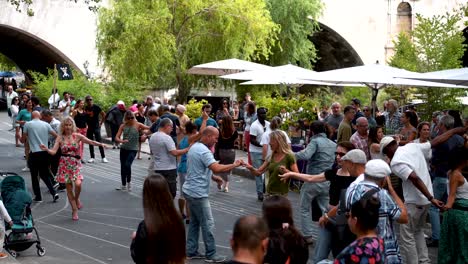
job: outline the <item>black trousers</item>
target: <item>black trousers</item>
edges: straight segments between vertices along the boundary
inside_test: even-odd
[[[175,169],[171,170],[155,170],[155,172],[160,174],[165,178],[168,183],[171,194],[173,199],[176,197],[177,189],[177,170]]]
[[[102,142],[101,134],[101,130],[100,127],[96,128],[94,128],[88,127],[87,134],[86,132],[86,137],[92,140],[94,140],[98,142]],[[89,145],[90,155],[91,158],[95,158],[94,150],[94,146],[93,145]],[[101,155],[101,159],[105,157],[104,148],[101,146],[99,146],[99,150]]]
[[[32,185],[33,192],[35,196],[35,199],[41,200],[42,198],[39,183],[39,176],[43,181],[49,190],[50,193],[53,197],[56,193],[51,182],[50,167],[49,169],[50,163],[50,155],[45,151],[41,151],[39,152],[31,152],[29,156],[29,160],[28,161],[30,169]]]

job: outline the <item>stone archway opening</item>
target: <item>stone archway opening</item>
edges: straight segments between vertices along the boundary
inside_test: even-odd
[[[363,65],[363,63],[360,57],[351,45],[338,33],[326,25],[319,23],[320,31],[315,33],[310,39],[314,44],[317,50],[318,59],[314,67],[314,71],[324,71],[354,66]]]
[[[47,74],[48,70],[53,68],[54,64],[59,63],[67,63],[77,70],[79,69],[69,58],[49,43],[23,30],[6,25],[0,25],[0,37],[2,41],[0,41],[0,52],[16,64],[17,66],[25,75],[26,83],[31,84],[31,77],[28,73],[29,70]]]
[[[465,39],[464,42],[465,46],[466,44],[465,49],[464,56],[462,58],[462,66],[464,67],[468,67],[468,27],[466,27],[463,31],[463,35]]]
[[[397,10],[397,32],[404,32],[408,34],[410,33],[413,27],[412,22],[412,9],[411,5],[407,2],[402,2],[398,5]]]

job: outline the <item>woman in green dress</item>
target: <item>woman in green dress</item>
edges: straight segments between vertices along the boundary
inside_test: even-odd
[[[272,151],[271,155],[267,157],[263,164],[257,169],[250,165],[245,166],[250,170],[252,174],[256,175],[258,177],[262,177],[263,173],[267,172],[265,180],[266,190],[266,196],[277,195],[287,196],[289,189],[289,180],[282,182],[278,174],[286,172],[281,169],[282,166],[289,171],[298,172],[298,168],[296,162],[295,157],[287,141],[285,134],[281,131],[275,131],[270,134],[270,147]]]

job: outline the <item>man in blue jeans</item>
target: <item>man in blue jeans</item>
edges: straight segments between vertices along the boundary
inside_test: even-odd
[[[326,132],[325,123],[320,121],[315,121],[311,124],[310,128],[313,134],[310,142],[306,148],[300,152],[295,153],[296,159],[299,160],[307,160],[307,174],[314,175],[322,173],[331,168],[334,162],[335,158],[336,143],[328,139],[325,132]],[[304,183],[301,189],[301,199],[300,204],[302,231],[305,238],[310,245],[312,242],[312,238],[313,226],[311,213],[312,209],[312,200],[317,199],[318,204],[323,213],[327,210],[329,202],[329,191],[330,181],[319,183]]]
[[[455,149],[464,145],[464,139],[459,135],[455,134],[448,139],[447,141],[432,149],[432,155],[431,164],[433,168],[432,175],[433,194],[435,199],[445,202],[447,198],[447,188],[448,180],[447,173],[449,170],[448,160],[451,152]],[[437,247],[440,236],[440,220],[439,209],[432,205],[429,210],[432,232],[431,238],[427,244],[430,247]],[[443,134],[454,127],[454,118],[449,115],[445,115],[438,121],[438,127],[439,135]]]
[[[213,173],[227,172],[243,164],[239,159],[232,164],[224,165],[219,164],[214,158],[213,154],[210,150],[217,142],[219,135],[218,129],[211,127],[206,127],[201,133],[202,135],[200,141],[192,145],[187,155],[187,162],[188,166],[187,171],[186,180],[182,188],[183,194],[187,202],[191,217],[187,237],[187,259],[205,259],[206,262],[217,263],[226,261],[226,256],[221,256],[216,254],[216,248],[214,236],[214,221],[208,197],[210,188],[210,181],[213,177]],[[205,255],[199,253],[198,248],[199,232],[201,228],[203,240],[205,245]]]

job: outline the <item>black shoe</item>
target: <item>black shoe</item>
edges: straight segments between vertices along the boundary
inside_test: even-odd
[[[428,239],[426,242],[427,246],[430,247],[438,247],[439,245],[439,240]]]
[[[42,199],[40,198],[35,197],[33,200],[34,202],[38,203],[42,202]]]
[[[54,194],[53,197],[53,202],[55,202],[59,199],[59,195],[58,194]]]
[[[64,184],[59,184],[58,189],[57,187],[57,191],[62,191],[66,189],[66,185]]]
[[[56,182],[53,184],[53,188],[56,189],[59,187],[59,184],[60,183]]]
[[[261,201],[261,203],[264,199],[264,197],[262,193],[260,193],[257,195],[258,201]]]

